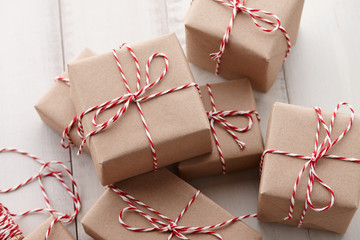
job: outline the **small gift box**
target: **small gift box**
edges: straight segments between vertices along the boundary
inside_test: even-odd
[[[190,62],[207,70],[212,71],[228,79],[236,79],[244,76],[250,78],[252,87],[258,91],[267,92],[275,81],[284,60],[290,50],[291,46],[295,45],[302,11],[304,0],[284,0],[280,1],[254,0],[194,0],[185,19],[187,56]]]
[[[259,194],[258,211],[260,221],[281,223],[331,231],[339,233],[344,233],[357,209],[360,197],[360,147],[360,119],[354,117],[352,108],[347,103],[339,103],[334,113],[323,111],[317,107],[309,108],[286,104],[276,103],[273,107],[269,121],[266,144],[266,148],[261,165],[262,170]],[[347,114],[337,113],[338,108],[343,105],[349,106],[351,115]]]
[[[81,124],[79,128],[83,135],[84,142],[80,147],[87,141],[101,183],[105,185],[120,181],[152,170],[206,153],[211,152],[210,127],[199,94],[187,61],[175,34],[170,34],[144,43],[136,44],[133,48],[125,44],[119,49],[71,64],[68,68],[71,81],[71,95]]]
[[[212,140],[213,149],[211,153],[202,155],[179,163],[178,168],[180,176],[185,179],[189,179],[235,171],[258,166],[264,148],[255,101],[250,83],[248,79],[240,79],[201,87],[202,100],[209,119],[213,135]]]
[[[70,83],[68,80],[68,73],[69,72],[65,71],[62,76],[57,79],[55,83],[38,102],[35,106],[35,108],[43,122],[60,134],[62,134],[64,130],[73,119],[76,115],[72,100],[70,96]],[[80,146],[81,140],[77,133],[76,128],[72,128],[69,134],[72,141],[76,146]],[[84,49],[80,54],[75,60],[75,61],[96,55],[94,52],[89,49]],[[84,151],[88,152],[87,146],[85,144]]]
[[[55,223],[47,239],[50,240],[72,240],[74,239],[62,223],[58,222],[56,223]],[[35,240],[44,239],[49,228],[54,219],[55,218],[51,217],[50,218],[37,228],[30,234],[26,237],[25,236],[24,240]]]
[[[239,220],[254,216],[250,215],[236,218],[202,194],[167,170],[162,168],[161,170],[141,175],[127,180],[110,187],[107,189],[82,220],[82,224],[87,234],[96,239],[144,239],[148,240],[153,239],[208,239],[212,238],[225,239],[262,239],[260,234]]]

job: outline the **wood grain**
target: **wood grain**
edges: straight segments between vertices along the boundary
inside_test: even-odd
[[[53,83],[53,77],[63,70],[61,47],[61,41],[58,2],[54,0],[46,1],[37,0],[31,1],[17,1],[1,2],[0,13],[0,28],[2,32],[0,51],[1,55],[0,62],[0,101],[2,117],[0,119],[1,130],[0,147],[16,147],[34,154],[46,161],[53,160],[65,161],[70,168],[69,152],[59,148],[59,135],[42,123],[33,107],[40,97]],[[10,153],[2,153],[0,157],[1,164],[0,173],[1,178],[0,183],[1,188],[9,187],[19,183],[39,171],[40,166],[30,159]],[[13,212],[17,212],[39,207],[46,207],[38,184],[35,182],[18,192],[0,195],[1,202]],[[54,200],[54,205],[57,209],[68,212],[73,209],[71,202],[60,185],[51,181],[45,181],[45,186],[48,191],[50,199]],[[26,235],[48,218],[49,214],[37,214],[16,220]],[[69,226],[69,229],[75,237],[75,224]]]

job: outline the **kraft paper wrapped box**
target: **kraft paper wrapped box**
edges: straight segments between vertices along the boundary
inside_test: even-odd
[[[60,134],[62,134],[64,130],[76,115],[72,100],[70,96],[70,86],[65,83],[60,81],[56,81],[55,83],[37,103],[35,106],[35,108],[43,122]],[[76,128],[73,128],[70,133],[70,136],[74,145],[79,146],[82,140],[78,136]],[[94,52],[89,49],[84,49],[75,60],[75,61],[96,55]],[[66,71],[61,75],[65,78],[68,78],[68,72]],[[84,152],[89,152],[85,144]]]
[[[230,34],[229,41],[224,50],[221,59],[219,74],[224,77],[230,79],[237,79],[241,77],[248,77],[251,81],[252,86],[255,90],[266,92],[270,89],[277,77],[288,49],[287,41],[283,33],[279,30],[269,33],[263,31],[255,25],[249,14],[244,11],[238,11]],[[233,8],[224,5],[214,0],[194,0],[185,19],[186,41],[187,56],[190,62],[211,72],[215,72],[216,62],[209,57],[209,54],[218,52],[226,30],[232,17],[233,12]],[[247,0],[245,4],[246,7],[258,9],[273,13],[278,16],[281,21],[281,25],[285,28],[290,38],[291,45],[294,46],[296,42],[304,0],[284,0],[280,1],[254,0]],[[258,14],[267,19],[276,21],[268,15],[258,13],[257,11],[252,14]],[[267,24],[258,19],[260,25],[267,28],[274,28],[269,24]]]
[[[264,159],[259,192],[258,212],[260,221],[267,222],[275,222],[292,225],[297,225],[304,207],[307,184],[309,176],[309,169],[305,171],[297,189],[293,219],[289,220],[283,220],[288,216],[291,198],[295,182],[306,161],[298,158],[268,153]],[[360,164],[346,161],[328,158],[320,158],[316,164],[316,174],[334,191],[335,199],[334,205],[328,210],[321,212],[317,212],[309,208],[305,216],[302,226],[341,233],[346,231],[350,222],[358,207],[360,196]],[[269,122],[265,149],[269,149],[310,156],[314,150],[315,136],[318,119],[314,109],[281,103],[277,103],[273,106]],[[327,153],[350,158],[360,158],[360,119],[356,116],[353,126],[343,139],[331,148]],[[315,181],[311,197],[313,204],[317,207],[322,207],[330,204],[330,193]],[[338,113],[335,120],[334,128],[331,135],[334,140],[343,132],[349,123],[349,115]],[[325,122],[329,125],[332,112],[322,111]],[[320,133],[319,139],[320,143],[325,139],[324,127]]]
[[[198,191],[166,169],[162,169],[158,171],[145,174],[126,180],[115,185],[116,187],[165,215],[174,221],[197,192]],[[104,193],[89,211],[82,220],[82,224],[86,233],[97,240],[114,239],[139,239],[137,240],[166,239],[170,236],[170,232],[160,232],[156,231],[148,232],[136,232],[128,230],[119,223],[119,213],[128,206],[112,189],[106,189]],[[216,204],[204,195],[200,194],[180,219],[178,223],[179,226],[205,226],[219,223],[234,218],[231,214]],[[262,239],[260,234],[241,221],[237,221],[232,224],[213,231],[221,235],[224,240],[237,239],[245,239],[249,240]],[[148,228],[152,226],[145,218],[133,212],[129,213],[125,213],[123,217],[124,222],[132,227]],[[199,240],[215,238],[208,234],[200,233],[202,234],[185,234],[187,238]],[[139,209],[147,214],[162,221],[168,222],[140,207]]]
[[[234,138],[227,131],[225,127],[218,122],[214,121],[214,127],[225,162],[225,168],[226,172],[230,172],[237,171],[258,166],[261,155],[264,149],[263,141],[258,120],[254,112],[252,115],[252,126],[248,131],[242,132],[232,131],[241,141],[245,143],[245,147],[241,149]],[[251,111],[256,110],[256,105],[251,85],[248,79],[244,78],[210,85],[216,108],[217,111],[235,110],[244,111]],[[222,174],[222,165],[219,152],[214,137],[212,137],[212,152],[178,163],[179,175],[184,179],[190,179],[213,175]],[[224,117],[229,123],[239,128],[245,128],[249,123],[248,117],[242,115],[229,116]],[[208,88],[207,86],[200,87],[202,95],[202,100],[206,111],[213,111]]]
[[[65,227],[59,222],[57,222],[53,227],[50,233],[48,240],[74,240],[74,239]],[[37,240],[44,239],[47,231],[50,225],[54,218],[52,216],[30,234],[26,237],[25,236],[24,240]]]
[[[196,86],[183,89],[153,98],[140,103],[156,152],[159,168],[168,165],[203,154],[211,152],[210,126]],[[154,162],[150,142],[146,134],[145,128],[141,120],[141,115],[135,103],[132,101],[122,117],[110,127],[88,139],[87,143],[97,171],[98,176],[102,184],[106,185],[154,170]],[[71,95],[78,115],[90,108],[121,96],[127,93],[122,77],[112,52],[109,52],[68,65],[71,82]],[[147,96],[194,82],[188,63],[175,34],[170,34],[145,42],[134,45],[133,49],[139,61],[141,76],[141,87],[145,86],[145,66],[150,56],[157,52],[165,54],[168,58],[169,64],[168,70],[163,80],[145,93],[143,96]],[[130,89],[134,93],[136,89],[137,78],[135,61],[126,47],[117,51],[120,63],[126,76]],[[163,58],[157,57],[150,65],[150,82],[154,82],[166,68]],[[85,135],[94,130],[92,121],[95,111],[84,117],[83,122]],[[114,116],[121,106],[117,106],[103,112],[97,122],[102,123]]]

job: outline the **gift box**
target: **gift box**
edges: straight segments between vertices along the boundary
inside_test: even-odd
[[[64,82],[57,80],[47,93],[39,100],[35,106],[35,108],[43,122],[60,134],[62,134],[64,130],[73,119],[76,115],[72,100],[70,96],[70,86]],[[69,133],[73,143],[77,146],[82,142],[77,133],[76,128],[71,128],[73,129]],[[94,52],[89,49],[84,49],[80,54],[74,61],[96,55]],[[68,78],[68,73],[69,72],[65,71],[62,76],[66,79]],[[86,144],[83,151],[88,152]]]
[[[244,1],[232,0],[230,1],[226,0],[221,3],[216,0],[194,0],[185,19],[186,41],[187,56],[190,62],[209,71],[216,72],[222,76],[229,79],[237,79],[241,77],[248,77],[251,81],[252,86],[255,90],[266,92],[270,89],[276,79],[289,48],[288,44],[295,46],[304,0],[269,1],[265,0],[250,0]],[[233,24],[229,23],[233,16],[234,8],[234,4],[237,4],[237,12]],[[214,53],[213,57],[219,57],[214,61],[209,55]],[[275,27],[279,19],[281,24],[279,28]],[[264,21],[259,18],[254,17],[257,15],[264,18]],[[272,21],[274,25],[268,24],[265,21]],[[233,26],[232,27],[229,34],[229,25]],[[217,59],[221,60],[219,66]],[[254,24],[254,19],[259,22]],[[224,34],[227,35],[224,39]]]
[[[97,111],[93,111],[83,117],[82,122],[85,136],[93,132],[98,132],[89,138],[87,142],[101,183],[105,185],[120,181],[152,170],[206,153],[211,151],[210,129],[206,114],[187,61],[175,34],[170,34],[146,42],[137,44],[130,48],[126,45],[119,50],[103,54],[68,65],[71,82],[71,95],[78,115],[91,108],[97,108],[102,112],[95,118],[99,127],[94,126],[93,118]],[[115,105],[122,100],[126,102],[122,105]],[[148,67],[149,57],[154,57]],[[147,77],[147,71],[149,71],[149,82],[146,81]],[[139,98],[146,98],[145,102]],[[137,77],[141,77],[138,83]],[[102,129],[105,125],[106,129]]]
[[[256,105],[249,79],[239,79],[200,87],[202,95],[202,100],[209,117],[209,121],[213,123],[214,131],[212,139],[212,152],[178,163],[179,175],[185,179],[190,179],[229,172],[241,170],[258,166],[264,147],[256,110]],[[210,92],[213,99],[215,110],[211,101]]]
[[[326,135],[322,122],[318,123],[322,128],[317,142],[316,137],[319,108],[314,109],[281,103],[277,103],[273,106],[269,122],[262,171],[259,193],[258,212],[260,221],[267,222],[275,222],[292,225],[300,225],[304,227],[326,230],[341,233],[346,231],[350,222],[358,207],[360,195],[360,163],[352,162],[360,158],[360,119],[355,117],[351,128],[340,141],[334,140],[346,130],[351,121],[349,114],[339,113],[334,117],[335,123],[329,130],[331,134],[332,141],[336,143],[328,151],[320,150],[324,147],[326,148],[328,143],[322,144]],[[307,191],[310,177],[310,170],[313,166],[316,174],[329,189],[323,185],[314,177],[309,200]],[[322,116],[327,126],[331,125],[332,112],[322,111]],[[321,157],[318,153],[335,156]],[[298,177],[303,168],[304,170],[302,177]],[[318,149],[313,147],[318,141]],[[310,205],[311,203],[315,208],[314,210]],[[307,209],[304,215],[305,205]],[[294,184],[299,181],[298,185]]]
[[[74,240],[74,239],[65,227],[59,222],[58,222],[56,223],[55,223],[51,230],[49,235],[48,240]],[[37,228],[30,234],[26,237],[25,236],[24,240],[35,240],[44,239],[46,235],[46,233],[51,223],[54,219],[55,218],[51,217],[50,218]]]
[[[137,204],[138,209],[144,213],[165,223],[165,225],[170,222],[163,218],[167,218],[175,222],[172,226],[168,225],[169,231],[153,231],[145,232],[126,229],[119,221],[119,215],[121,211],[120,219],[131,228],[145,228],[152,227],[148,220],[135,212],[124,212],[129,205],[113,190],[108,188],[81,221],[86,233],[97,240],[104,239],[167,239],[172,232],[171,228],[176,229],[185,236],[190,239],[207,239],[212,238],[211,234],[199,233],[201,234],[191,234],[183,233],[180,228],[185,227],[204,226],[221,223],[233,218],[233,216],[201,193],[194,199],[198,191],[166,169],[161,170],[141,175],[116,184],[115,186],[121,194],[128,194],[155,210],[164,217],[162,218]],[[261,239],[261,235],[241,221],[236,221],[231,224],[218,229],[209,229],[209,231],[214,231],[224,239]],[[177,239],[175,236],[170,239]]]

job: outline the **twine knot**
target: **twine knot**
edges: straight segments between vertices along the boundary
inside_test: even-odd
[[[184,89],[190,87],[195,87],[199,90],[197,83],[190,83],[150,95],[144,96],[146,92],[160,83],[167,73],[169,65],[169,61],[166,55],[162,53],[155,53],[149,57],[146,66],[146,84],[141,88],[140,78],[141,80],[140,71],[140,67],[138,59],[133,50],[130,46],[125,43],[119,48],[126,47],[133,59],[136,67],[136,89],[133,93],[130,88],[122,67],[117,53],[115,49],[113,49],[113,54],[127,92],[127,93],[119,97],[88,109],[79,115],[75,117],[65,129],[62,138],[61,143],[64,148],[68,148],[72,144],[70,136],[70,131],[77,121],[78,125],[77,130],[78,134],[82,140],[82,142],[79,148],[78,155],[82,153],[82,150],[86,142],[90,137],[103,131],[120,119],[126,112],[130,106],[130,102],[135,104],[140,114],[141,120],[144,126],[145,132],[149,142],[154,165],[154,170],[158,170],[158,162],[154,144],[140,104],[140,103],[163,95]],[[157,57],[163,58],[165,65],[163,71],[159,77],[154,82],[150,82],[149,71],[151,62]],[[95,129],[86,135],[84,133],[82,120],[84,116],[92,111],[96,111],[92,120],[92,124],[95,126]],[[97,123],[97,118],[101,113],[119,105],[121,105],[116,113],[108,120],[102,123]],[[68,144],[64,144],[67,139]]]
[[[213,0],[225,6],[229,7],[233,9],[231,18],[228,26],[225,32],[221,43],[218,52],[209,54],[210,58],[217,62],[216,63],[215,74],[218,75],[219,73],[221,58],[229,41],[230,36],[233,25],[236,17],[239,12],[249,15],[256,27],[257,27],[263,31],[270,33],[279,30],[283,33],[286,39],[288,49],[285,55],[285,59],[286,59],[291,49],[291,45],[290,38],[285,28],[281,24],[280,18],[273,13],[259,9],[247,7],[246,4],[246,0]],[[269,27],[265,27],[259,24],[259,20],[260,21],[269,25]]]
[[[293,214],[295,202],[295,197],[300,180],[305,170],[309,168],[309,170],[304,208],[299,220],[298,227],[302,225],[304,218],[309,207],[316,212],[322,212],[331,208],[335,202],[335,194],[331,187],[326,184],[319,176],[316,171],[317,162],[322,158],[328,158],[352,162],[360,163],[360,159],[359,159],[327,154],[329,150],[333,148],[336,144],[341,141],[351,128],[355,117],[353,108],[347,102],[340,102],[336,107],[332,115],[330,124],[328,126],[325,122],[322,113],[321,108],[314,106],[314,109],[317,115],[317,126],[315,134],[315,139],[314,150],[311,156],[307,156],[299,154],[286,152],[285,151],[268,149],[262,155],[260,166],[260,175],[263,167],[264,156],[269,153],[282,155],[307,160],[299,173],[294,185],[290,201],[290,204],[288,216],[283,219],[286,220],[290,220],[293,218]],[[349,108],[350,112],[349,124],[335,140],[331,135],[338,111],[342,106],[346,106]],[[329,203],[319,207],[314,206],[312,202],[312,194],[313,186],[315,181],[319,183],[329,194]],[[319,137],[321,127],[325,130],[326,134],[324,139],[320,144]]]
[[[220,160],[222,165],[222,171],[224,175],[226,172],[226,166],[225,159],[223,155],[219,141],[214,126],[215,122],[219,123],[235,141],[238,145],[241,150],[243,150],[246,144],[238,138],[234,131],[239,132],[244,132],[249,131],[252,127],[253,122],[253,118],[251,114],[255,114],[258,120],[260,121],[259,115],[258,115],[257,111],[253,110],[245,111],[236,110],[218,111],[216,108],[215,102],[210,85],[207,83],[207,87],[212,107],[212,111],[207,111],[207,115],[209,120],[212,133],[220,156]],[[247,117],[248,123],[244,128],[240,128],[233,125],[225,118],[231,116],[238,116]]]
[[[113,185],[106,186],[113,191],[121,197],[123,201],[130,206],[125,208],[119,213],[119,221],[122,226],[131,231],[138,232],[150,232],[155,231],[166,232],[170,232],[168,239],[169,240],[174,236],[180,239],[189,240],[186,236],[186,234],[208,234],[220,240],[224,240],[223,239],[220,234],[216,233],[215,230],[241,220],[252,217],[257,217],[257,214],[246,215],[239,217],[234,218],[224,222],[213,225],[208,226],[198,227],[178,226],[178,223],[182,217],[188,210],[197,198],[202,191],[198,191],[192,198],[182,211],[175,221],[171,219],[165,215],[154,209],[142,202],[136,199],[132,196],[113,186]],[[153,227],[143,228],[133,227],[125,223],[124,216],[127,211],[133,211],[146,219]],[[134,205],[136,204],[140,206],[153,213],[156,217],[151,216]],[[166,223],[165,221],[170,222]]]

